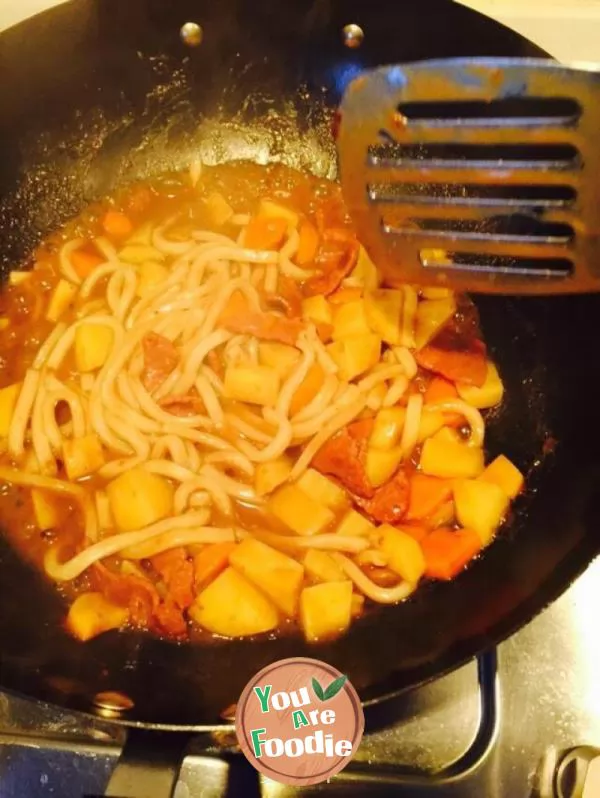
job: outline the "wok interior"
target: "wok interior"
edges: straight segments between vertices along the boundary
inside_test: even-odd
[[[77,0],[9,31],[0,42],[0,62],[20,78],[0,86],[4,148],[0,162],[0,251],[3,273],[25,258],[38,239],[122,182],[186,166],[198,150],[208,163],[243,157],[261,161],[277,160],[333,178],[336,151],[331,135],[332,112],[347,81],[367,66],[394,61],[461,55],[522,55],[534,53],[513,34],[461,8],[433,2],[430,10],[402,11],[402,25],[389,23],[397,8],[382,2],[363,4],[246,3],[227,0],[218,4],[131,2]],[[594,350],[594,315],[600,307],[597,296],[559,299],[479,299],[483,332],[507,388],[504,406],[489,426],[488,445],[491,453],[502,452],[530,474],[530,488],[512,522],[482,559],[451,584],[430,584],[405,605],[387,608],[358,621],[343,639],[314,648],[297,638],[181,646],[136,634],[107,634],[82,646],[61,630],[64,607],[53,590],[0,540],[2,686],[89,712],[95,692],[118,689],[132,698],[134,707],[124,720],[176,725],[212,723],[239,694],[249,677],[269,662],[290,656],[317,656],[346,672],[367,699],[412,685],[448,669],[508,633],[555,597],[584,566],[598,547],[592,535],[598,512],[595,502],[599,435],[600,365]],[[178,36],[180,26],[191,19],[202,24],[206,39],[195,51],[185,48]],[[358,51],[344,48],[339,33],[348,21],[362,25],[366,41]],[[548,454],[548,438],[558,442],[554,453]]]

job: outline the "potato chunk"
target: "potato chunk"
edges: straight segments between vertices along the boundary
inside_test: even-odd
[[[365,312],[368,323],[372,331],[381,337],[383,341],[393,345],[400,345],[402,336],[401,325],[401,319],[404,300],[404,294],[401,290],[385,289],[378,289],[367,293],[365,297]]]
[[[57,322],[69,306],[74,299],[78,291],[78,286],[74,285],[65,279],[60,279],[53,292],[50,300],[46,314],[46,320],[53,322]]]
[[[352,581],[346,581],[328,582],[308,587],[302,591],[300,599],[300,614],[301,624],[307,641],[315,642],[340,635],[349,627],[352,610]]]
[[[267,218],[284,219],[291,227],[297,227],[299,222],[299,215],[291,209],[279,203],[266,199],[260,200],[257,216]]]
[[[289,457],[283,455],[275,460],[263,463],[257,463],[254,478],[255,492],[260,496],[264,496],[269,494],[287,480],[291,472],[293,465]]]
[[[302,317],[317,324],[332,324],[333,320],[331,305],[324,296],[319,294],[302,300]]]
[[[298,561],[278,551],[256,539],[246,538],[231,553],[229,559],[231,565],[240,573],[270,598],[280,611],[291,618],[296,614],[300,592],[304,576],[304,568]]]
[[[77,596],[68,613],[66,623],[68,630],[79,640],[86,641],[104,632],[121,627],[126,624],[129,618],[129,612],[127,608],[121,607],[109,601],[100,592],[89,592]]]
[[[484,481],[490,482],[495,484],[502,488],[506,495],[513,499],[519,494],[523,487],[524,481],[523,475],[510,460],[503,455],[500,455],[489,464],[479,478]]]
[[[16,383],[0,389],[0,438],[4,438],[8,437],[14,411],[21,389],[23,383]]]
[[[398,468],[403,458],[403,450],[398,446],[388,450],[382,450],[370,446],[367,450],[365,462],[365,471],[370,484],[375,488],[379,487],[389,480]]]
[[[85,373],[91,372],[102,367],[111,353],[114,338],[113,331],[108,327],[91,323],[84,323],[76,328],[75,335],[75,358],[78,371]]]
[[[234,214],[233,209],[220,192],[213,192],[205,199],[205,204],[213,224],[217,226],[221,226],[227,223]]]
[[[332,556],[327,552],[315,549],[309,549],[302,560],[307,573],[314,579],[323,582],[344,581],[346,577],[344,572],[340,567]]]
[[[224,394],[226,398],[264,406],[274,406],[278,398],[280,383],[280,377],[275,369],[264,366],[230,366],[226,369],[224,381]]]
[[[38,527],[41,531],[49,530],[58,527],[60,520],[60,516],[56,502],[55,497],[48,492],[37,489],[32,489],[31,495],[36,523]]]
[[[445,298],[420,301],[417,308],[415,340],[417,349],[420,349],[430,342],[441,329],[452,317],[456,311],[456,303],[453,296],[451,295]]]
[[[338,367],[340,380],[350,381],[374,366],[379,360],[381,348],[381,339],[372,332],[358,336],[345,338],[343,340],[335,341],[326,347]]]
[[[379,411],[375,419],[368,446],[385,451],[388,451],[396,446],[400,439],[404,425],[406,413],[405,407],[388,407]]]
[[[112,515],[119,530],[128,531],[139,529],[154,523],[170,515],[173,509],[173,489],[169,482],[161,476],[153,474],[140,467],[125,472],[109,483],[106,489],[110,504]]]
[[[375,528],[374,524],[365,517],[355,510],[351,508],[344,516],[335,530],[336,534],[343,536],[367,536],[374,532]]]
[[[301,354],[299,350],[292,346],[276,342],[260,342],[258,346],[258,352],[260,364],[273,369],[277,372],[282,381],[288,377],[300,360]]]
[[[445,478],[478,477],[484,469],[484,455],[482,449],[443,437],[439,437],[441,431],[432,437],[427,439],[423,445],[421,456],[420,465],[422,472],[428,475]]]
[[[218,576],[198,595],[188,611],[191,618],[202,627],[213,633],[227,637],[241,637],[254,635],[266,632],[276,628],[279,622],[278,614],[274,606],[260,591],[233,568],[229,567]]]
[[[484,546],[490,542],[503,520],[509,505],[509,497],[498,485],[479,479],[475,480],[465,479],[456,481],[454,488],[454,498],[457,518],[463,527],[469,528],[476,532]]]
[[[416,585],[425,571],[425,559],[419,542],[411,535],[387,524],[383,524],[379,527],[378,531],[381,536],[380,549],[388,558],[388,567],[408,582]]]
[[[358,299],[339,305],[334,314],[333,323],[333,331],[332,336],[335,341],[339,341],[345,338],[351,338],[371,333],[371,329],[368,323],[365,308],[364,300]]]
[[[138,278],[136,289],[136,293],[138,297],[144,297],[150,292],[166,280],[169,275],[168,269],[163,265],[155,261],[148,261],[138,266],[137,270]]]
[[[96,434],[92,433],[81,438],[69,439],[65,440],[63,446],[63,457],[65,469],[70,480],[76,480],[82,477],[87,476],[95,472],[104,465],[105,461],[104,455],[101,443]]]
[[[284,485],[275,492],[268,501],[268,509],[291,530],[300,535],[313,535],[324,531],[334,521],[335,516],[332,510],[315,500],[296,485]]]
[[[314,500],[323,505],[335,511],[344,507],[347,503],[347,499],[346,492],[339,486],[322,474],[314,469],[308,468],[297,481],[298,488],[300,488]]]
[[[457,389],[461,398],[469,404],[477,408],[482,409],[494,407],[501,402],[504,392],[504,388],[497,369],[494,363],[488,360],[485,382],[481,387],[457,383]]]

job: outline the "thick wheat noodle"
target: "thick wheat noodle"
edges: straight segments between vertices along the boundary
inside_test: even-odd
[[[32,488],[36,488],[60,495],[74,498],[78,503],[84,515],[85,527],[85,539],[91,539],[97,535],[97,520],[94,507],[84,489],[80,486],[51,477],[12,469],[8,467],[0,466],[0,480],[12,484]]]
[[[337,552],[332,554],[336,561],[359,590],[372,600],[378,603],[387,604],[391,604],[396,603],[405,599],[415,590],[415,585],[405,581],[400,582],[397,586],[390,588],[380,587],[367,577],[360,567],[347,557]]]
[[[143,458],[137,457],[125,457],[110,461],[98,470],[97,475],[103,479],[110,480],[131,469],[140,465],[144,462]]]
[[[45,364],[50,354],[57,342],[62,336],[67,329],[67,325],[63,322],[59,322],[48,336],[38,351],[32,363],[32,368],[40,371]]]
[[[195,385],[199,395],[209,416],[216,426],[220,426],[223,424],[224,414],[216,392],[206,376],[201,373],[196,380]]]
[[[117,251],[111,242],[104,236],[98,236],[93,239],[93,242],[100,254],[104,256],[107,260],[114,261],[118,261]]]
[[[57,465],[54,452],[59,453],[62,446],[62,437],[54,416],[54,405],[52,406],[53,412],[53,423],[47,431],[44,419],[44,402],[46,398],[46,387],[44,383],[44,375],[42,374],[33,408],[31,423],[31,441],[40,472],[49,476],[55,476],[57,472]]]
[[[51,548],[45,557],[44,565],[47,575],[56,581],[69,581],[76,578],[95,563],[119,552],[128,547],[138,545],[166,532],[174,530],[193,528],[203,524],[206,517],[205,510],[187,514],[178,518],[169,518],[148,526],[143,529],[110,536],[93,544],[65,562],[58,562],[56,548]]]
[[[334,552],[342,551],[355,554],[367,548],[371,545],[367,538],[356,536],[345,536],[332,533],[322,533],[317,535],[307,536],[282,535],[261,530],[248,533],[244,536],[253,536],[277,549],[288,550],[304,550],[312,548]]]
[[[202,464],[202,459],[198,450],[192,442],[188,441],[183,441],[186,450],[188,467],[194,472],[198,472]]]
[[[336,418],[337,414],[347,405],[357,399],[361,395],[355,385],[349,385],[339,384],[333,397],[330,403],[325,407],[321,413],[314,416],[310,419],[301,423],[293,423],[293,441],[303,441],[315,435],[332,419]],[[363,395],[366,407],[367,397]]]
[[[155,460],[164,459],[165,454],[168,454],[173,463],[183,467],[187,467],[189,456],[185,441],[175,435],[165,435],[156,439],[151,449],[150,456],[151,460]]]
[[[207,427],[211,424],[210,419],[206,416],[201,414],[197,414],[189,416],[176,416],[160,407],[149,393],[144,387],[138,378],[130,378],[130,385],[134,395],[143,413],[151,419],[162,424],[170,424],[176,427],[180,426],[185,427]]]
[[[102,279],[126,267],[125,265],[120,262],[110,262],[96,268],[82,281],[79,293],[82,299],[89,297],[96,286]]]
[[[297,251],[299,242],[299,233],[294,228],[290,233],[286,242],[281,249],[279,255],[279,268],[282,274],[300,282],[306,281],[313,273],[313,271],[304,269],[292,263],[291,259]]]
[[[173,226],[175,219],[170,219],[164,224],[154,229],[152,235],[152,245],[158,250],[163,253],[171,255],[181,255],[185,254],[194,247],[193,239],[181,242],[171,240],[166,238],[164,233],[168,228]]]
[[[141,409],[132,387],[131,383],[132,377],[127,371],[123,371],[118,376],[116,382],[116,387],[117,391],[124,403],[136,411]]]
[[[405,347],[394,347],[393,353],[397,361],[404,367],[405,373],[408,379],[411,380],[416,376],[418,369],[417,363],[412,353]]]
[[[183,438],[193,442],[205,448],[212,449],[219,451],[236,451],[234,447],[227,441],[215,435],[200,430],[183,427],[176,427],[169,424],[165,424],[162,431],[166,434],[173,433]]]
[[[237,448],[251,460],[258,463],[263,463],[276,458],[283,454],[290,445],[292,440],[292,426],[290,420],[284,417],[279,417],[278,426],[276,431],[272,439],[264,448],[258,449],[247,441],[240,439],[237,443]]]
[[[163,534],[147,543],[125,549],[121,552],[122,556],[128,559],[138,560],[152,557],[163,551],[178,547],[226,542],[235,542],[235,535],[232,528],[201,526],[197,529],[183,530]]]
[[[104,298],[88,301],[76,310],[75,315],[78,320],[92,314],[102,313],[103,314],[107,312],[106,302]]]
[[[289,415],[290,408],[294,395],[303,383],[309,371],[315,360],[315,353],[304,340],[300,340],[299,347],[302,352],[302,358],[291,375],[287,379],[281,388],[279,394],[275,407],[276,413],[283,418],[287,418]]]
[[[198,241],[205,242],[213,242],[225,244],[231,246],[236,246],[235,240],[223,234],[204,230],[192,231],[192,238]],[[247,222],[233,221],[233,217],[229,221],[235,225],[240,225],[245,226],[250,219],[250,215],[243,215]],[[243,217],[242,215],[238,215],[238,219]]]
[[[383,400],[382,405],[384,407],[391,407],[397,404],[407,391],[409,385],[409,381],[405,376],[401,376],[394,380],[392,384],[389,388]]]
[[[183,483],[196,477],[195,473],[189,469],[181,466],[176,463],[165,459],[161,460],[154,460],[148,459],[141,465],[145,470],[151,473],[163,476],[175,482]]]
[[[318,336],[314,327],[309,327],[308,336],[314,348],[317,361],[326,374],[338,374],[339,368],[333,359]]]
[[[213,350],[229,340],[232,334],[225,330],[219,329],[212,332],[205,337],[202,336],[200,340],[192,351],[184,366],[183,372],[181,376],[174,385],[172,389],[173,393],[186,393],[193,385],[198,374],[204,358]]]
[[[86,430],[86,416],[80,395],[52,375],[48,375],[46,380],[49,392],[57,403],[63,401],[68,404],[73,425],[74,437],[84,437]]]
[[[108,498],[106,493],[103,491],[97,491],[95,495],[95,505],[98,522],[98,527],[100,531],[108,530],[113,526],[113,521]]]
[[[111,431],[105,417],[104,410],[101,399],[97,394],[97,383],[90,397],[89,409],[91,426],[93,430],[107,447],[118,454],[130,455],[130,448]]]
[[[338,388],[339,384],[338,378],[333,374],[326,375],[326,377],[320,390],[308,404],[293,416],[291,420],[294,425],[310,420],[317,415],[322,413],[330,404]]]
[[[360,565],[372,565],[376,567],[384,567],[388,564],[388,559],[379,549],[365,549],[364,551],[359,553],[356,557],[356,562]]]
[[[252,272],[250,282],[253,287],[258,288],[262,284],[264,284],[264,280],[266,275],[266,268],[260,267],[255,267]]]
[[[114,400],[109,406],[105,406],[104,410],[111,413],[115,416],[122,422],[129,424],[137,431],[149,435],[161,434],[163,427],[162,423],[145,415],[136,408],[133,408],[122,402],[116,396]]]
[[[413,394],[408,400],[406,410],[406,414],[400,444],[400,449],[405,457],[409,456],[417,443],[423,403],[423,398],[421,394]]]
[[[234,413],[233,412],[225,414],[225,421],[228,425],[248,438],[257,442],[267,444],[272,440],[273,434],[271,433],[267,433],[252,426],[252,424],[239,417]]]
[[[117,300],[115,308],[113,312],[118,319],[123,322],[132,303],[135,299],[138,279],[136,272],[132,269],[128,269],[120,272],[121,277],[120,281],[121,283],[119,295],[116,299]]]
[[[113,412],[105,409],[104,417],[108,426],[118,438],[128,446],[130,451],[136,456],[145,459],[149,456],[150,450],[150,442],[138,430],[134,428],[123,419]]]
[[[62,247],[59,254],[59,266],[61,274],[68,280],[76,285],[81,284],[81,279],[78,275],[73,266],[70,259],[71,254],[81,247],[85,243],[85,239],[81,238],[76,238],[65,243]]]
[[[255,467],[247,457],[240,452],[213,452],[204,456],[204,464],[223,465],[229,469],[241,472],[244,476],[252,477],[255,471]]]
[[[25,376],[19,395],[17,399],[10,424],[7,443],[9,452],[13,458],[19,458],[25,453],[25,435],[35,400],[37,391],[40,383],[40,372],[33,369],[28,369]]]
[[[298,459],[295,464],[290,475],[290,479],[297,479],[307,468],[316,454],[332,435],[355,419],[360,414],[364,408],[366,403],[366,397],[362,395],[348,406],[341,408],[334,418],[327,423],[323,427],[307,445]]]
[[[187,506],[191,495],[201,491],[209,494],[213,503],[222,514],[227,516],[231,514],[232,506],[231,499],[222,485],[220,479],[216,480],[210,476],[204,475],[199,476],[194,475],[193,479],[182,482],[175,492],[174,501],[174,513],[182,513]]]
[[[91,393],[95,384],[95,375],[89,372],[87,373],[82,373],[80,376],[80,387],[83,392],[87,394]]]
[[[206,464],[202,468],[200,475],[212,479],[218,480],[223,489],[229,495],[237,499],[255,504],[261,504],[263,500],[256,496],[254,489],[249,485],[245,483],[239,482],[218,470],[214,465]]]
[[[130,330],[137,324],[147,311],[152,311],[153,317],[157,311],[152,304],[158,299],[164,300],[172,294],[177,295],[181,287],[176,283],[168,280],[162,282],[159,287],[148,293],[140,300],[130,312],[125,322],[126,329]]]
[[[460,414],[464,416],[471,429],[470,443],[475,446],[482,446],[484,441],[485,433],[485,425],[480,412],[474,407],[462,400],[458,399],[452,399],[429,404],[424,407],[429,411],[440,411]]]
[[[260,311],[260,302],[258,293],[256,289],[238,277],[237,279],[231,280],[220,289],[217,295],[212,303],[206,319],[200,330],[200,334],[201,340],[210,334],[214,329],[218,319],[227,304],[233,293],[240,292],[248,301],[252,310]]]
[[[404,374],[404,367],[399,364],[397,365],[391,365],[374,372],[360,380],[357,384],[358,388],[362,391],[367,392],[379,384],[400,376]]]

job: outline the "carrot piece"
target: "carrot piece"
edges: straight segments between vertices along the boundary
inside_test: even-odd
[[[437,376],[432,379],[427,388],[424,395],[424,400],[425,404],[439,402],[456,399],[458,398],[458,392],[454,384],[448,380]]]
[[[435,376],[431,381],[424,394],[424,400],[425,404],[454,400],[459,398],[458,391],[453,383],[441,377]],[[445,413],[444,416],[445,425],[453,427],[460,427],[464,422],[464,418],[461,414],[455,413]]]
[[[420,524],[414,523],[404,523],[397,528],[414,538],[418,542],[422,542],[429,533],[427,527]]]
[[[421,543],[426,565],[425,575],[431,579],[449,580],[456,576],[476,554],[478,554],[482,547],[481,541],[477,533],[469,529],[453,530],[449,528],[439,528],[430,533]]]
[[[328,301],[334,304],[344,304],[348,302],[358,300],[362,298],[362,289],[358,287],[347,287],[343,288],[339,288],[328,296]]]
[[[294,394],[290,406],[290,416],[292,417],[306,406],[317,394],[321,389],[325,379],[325,375],[322,368],[318,363],[314,363],[309,369],[304,380]]]
[[[410,495],[407,518],[411,520],[422,520],[434,513],[452,494],[452,481],[419,473],[415,473],[410,480]]]
[[[204,547],[194,558],[194,564],[195,586],[197,590],[203,587],[208,583],[212,581],[227,567],[229,558],[236,545],[234,542],[223,542],[210,544]]]
[[[133,230],[133,225],[130,219],[123,213],[118,211],[110,210],[104,215],[102,222],[102,226],[104,230],[108,235],[118,239],[128,237]]]
[[[262,217],[258,216],[252,218],[246,228],[244,234],[244,246],[251,249],[270,250],[278,249],[282,244],[288,229],[288,220],[281,218]]]
[[[307,220],[303,220],[299,227],[299,239],[298,248],[295,256],[295,260],[298,265],[303,266],[312,262],[316,256],[319,245],[319,235],[317,230],[313,224]]]
[[[94,269],[105,261],[105,259],[98,255],[82,250],[75,250],[70,257],[71,263],[76,274],[82,279],[88,276]]]

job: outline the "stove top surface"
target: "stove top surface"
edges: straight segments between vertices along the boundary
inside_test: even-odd
[[[362,795],[431,798],[553,798],[550,775],[555,753],[580,745],[600,745],[600,639],[597,620],[600,603],[600,562],[599,558],[566,594],[520,632],[478,660],[407,695],[367,711],[367,732],[357,755],[349,767],[328,784],[297,790],[260,778],[231,747],[234,738],[226,732],[195,737],[182,769],[174,798],[215,798],[225,796],[284,798],[324,793],[351,798]],[[104,791],[125,740],[125,731],[107,722],[73,714],[7,694],[0,694],[0,798],[79,798]]]

